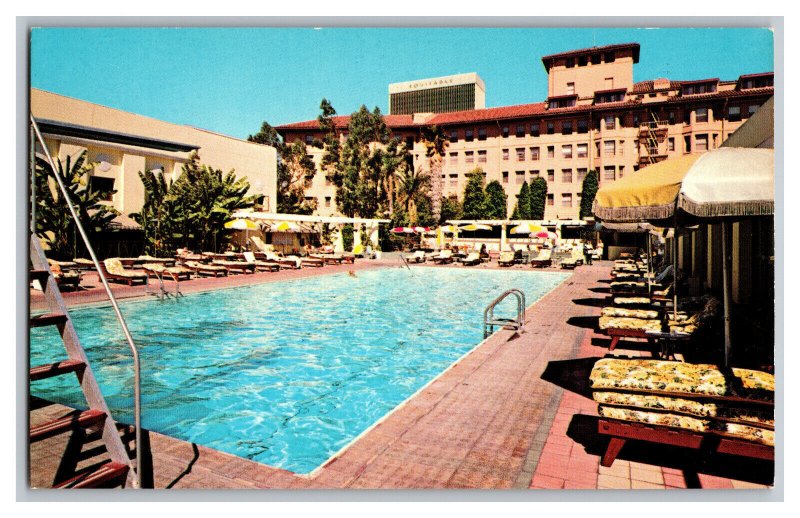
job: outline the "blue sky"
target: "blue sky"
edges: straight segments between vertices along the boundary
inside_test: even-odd
[[[547,95],[547,78],[540,57],[555,52],[616,43],[637,42],[641,44],[640,62],[634,67],[634,81],[664,77],[680,80],[719,77],[724,80],[735,79],[741,74],[774,70],[773,33],[767,29],[644,29],[470,28],[410,29],[308,28],[42,28],[31,31],[31,86],[179,124],[188,124],[241,138],[257,131],[264,120],[274,125],[316,118],[321,98],[328,97],[339,114],[350,114],[362,104],[388,112],[388,83],[476,71],[486,83],[486,107],[543,101]]]

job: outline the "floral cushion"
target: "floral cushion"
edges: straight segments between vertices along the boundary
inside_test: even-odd
[[[674,428],[680,428],[698,432],[707,432],[710,426],[710,421],[687,416],[668,413],[649,412],[624,408],[608,407],[603,405],[599,405],[598,410],[599,415],[608,418],[654,425],[666,426]]]
[[[209,264],[205,264],[194,261],[188,261],[184,264],[190,268],[199,269],[203,269],[211,271],[225,271],[226,269],[222,266],[217,266]]]
[[[728,436],[733,438],[746,440],[770,446],[774,446],[774,438],[775,434],[774,430],[767,429],[748,425],[726,422],[718,422],[714,424],[715,430],[722,435]]]
[[[599,320],[599,325],[600,329],[623,329],[630,330],[653,331],[661,332],[662,328],[661,320],[620,317],[601,316]]]
[[[614,297],[613,301],[615,305],[650,305],[651,301],[649,297]]]
[[[601,404],[649,409],[689,414],[701,417],[714,418],[767,427],[774,427],[774,412],[772,408],[762,409],[745,408],[740,405],[713,402],[653,395],[618,392],[596,391],[592,395],[594,400]]]
[[[726,398],[739,398],[770,402],[774,402],[774,376],[768,373],[754,370],[733,368],[727,376],[714,365],[706,364],[692,364],[680,362],[656,360],[604,358],[596,362],[590,376],[593,389],[605,389],[628,390],[661,394],[670,394],[692,396],[706,396]]]
[[[601,313],[603,316],[618,317],[627,317],[643,319],[657,319],[659,316],[658,312],[654,310],[638,309],[630,309],[614,307],[603,307]]]
[[[144,274],[127,270],[124,268],[120,260],[116,258],[110,258],[103,261],[107,271],[113,275],[124,277],[140,277]]]

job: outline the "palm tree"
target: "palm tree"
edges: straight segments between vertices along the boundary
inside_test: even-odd
[[[441,176],[443,157],[445,152],[449,145],[449,141],[440,127],[434,126],[422,128],[421,135],[422,141],[425,146],[431,180],[432,192],[432,207],[433,217],[435,221],[439,220],[441,209],[441,201],[443,188],[443,184]]]
[[[417,197],[426,194],[430,183],[430,177],[423,171],[419,169],[415,170],[404,166],[399,173],[397,179],[397,194],[398,200],[402,205],[409,219],[410,224],[413,225],[417,223]]]

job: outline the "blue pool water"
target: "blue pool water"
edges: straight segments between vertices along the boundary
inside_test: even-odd
[[[187,295],[183,298],[122,303],[122,311],[141,350],[143,426],[148,429],[299,473],[310,472],[482,340],[482,312],[486,305],[507,288],[522,288],[530,304],[558,285],[568,275],[546,272],[424,268],[359,271],[356,277],[337,274]],[[110,307],[73,310],[73,320],[113,414],[120,422],[132,423],[132,368],[128,348]],[[32,394],[79,408],[85,405],[73,375],[32,383]],[[60,339],[53,328],[31,329],[31,366],[64,358]],[[510,298],[498,307],[497,315],[513,316],[516,303]]]

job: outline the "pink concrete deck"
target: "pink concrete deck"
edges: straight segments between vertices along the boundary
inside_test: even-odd
[[[592,320],[599,312],[599,301],[607,296],[593,289],[604,286],[597,281],[609,277],[609,266],[582,266],[567,280],[528,309],[525,330],[520,334],[501,329],[486,341],[309,476],[301,476],[148,431],[142,448],[146,466],[145,477],[148,487],[165,488],[635,488],[720,487],[751,488],[771,483],[771,466],[716,458],[700,463],[691,452],[665,450],[658,445],[628,445],[610,469],[598,466],[605,442],[596,432],[596,406],[585,394],[585,383],[591,361],[608,353],[606,338],[594,334]],[[376,266],[374,262],[361,261],[351,265],[193,281],[198,289],[297,276],[315,275]],[[68,438],[52,438],[52,444],[32,447],[32,484],[46,487],[53,477],[44,473],[51,452],[63,452]],[[67,412],[66,408],[51,404],[33,412],[32,421]],[[613,353],[620,355],[650,355],[644,348],[627,349],[623,341]],[[71,303],[86,302],[79,293],[70,299]],[[127,441],[133,434],[123,432]]]

